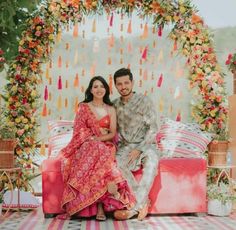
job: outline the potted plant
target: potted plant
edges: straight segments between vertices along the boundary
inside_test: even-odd
[[[227,216],[231,213],[232,209],[232,200],[236,200],[235,187],[231,183],[227,183],[227,181],[223,179],[220,182],[214,183],[209,184],[207,188],[208,206],[208,214],[219,216]]]
[[[7,120],[4,113],[4,109],[2,108],[0,108],[0,121],[1,119],[0,128],[0,168],[9,168],[14,167],[14,150],[16,145],[15,132],[15,128],[8,125]]]

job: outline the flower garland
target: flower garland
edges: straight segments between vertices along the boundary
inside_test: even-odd
[[[236,53],[232,54],[229,54],[225,63],[227,66],[229,71],[232,71],[230,72],[235,73],[236,71]]]
[[[24,33],[19,43],[19,53],[15,60],[11,63],[7,77],[8,82],[6,86],[6,100],[8,125],[17,129],[16,136],[18,143],[16,150],[18,161],[22,168],[32,168],[31,155],[36,143],[38,128],[37,115],[39,93],[36,86],[41,83],[41,64],[50,57],[50,53],[55,40],[55,36],[60,32],[60,28],[72,21],[74,23],[80,21],[85,15],[116,11],[122,13],[130,14],[135,10],[141,17],[153,17],[153,24],[158,30],[158,35],[161,36],[164,25],[172,23],[174,26],[169,37],[173,40],[177,51],[177,44],[180,45],[178,50],[188,59],[187,62],[189,69],[190,86],[198,90],[199,99],[193,106],[193,116],[201,126],[203,130],[211,131],[219,135],[226,128],[227,111],[224,94],[224,89],[223,85],[224,81],[223,76],[218,65],[208,30],[204,25],[203,20],[199,17],[189,1],[126,0],[48,0],[33,16],[28,22],[28,29]],[[26,179],[27,181],[27,169],[24,173]]]

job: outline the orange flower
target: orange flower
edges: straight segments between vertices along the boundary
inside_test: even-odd
[[[193,14],[191,18],[192,23],[196,24],[199,23],[203,24],[203,21],[201,17],[193,13]]]

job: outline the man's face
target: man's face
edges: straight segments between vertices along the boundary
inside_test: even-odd
[[[132,92],[134,82],[130,80],[128,75],[124,75],[126,76],[118,77],[116,80],[116,81],[115,85],[120,95],[125,97],[126,96],[130,95]]]

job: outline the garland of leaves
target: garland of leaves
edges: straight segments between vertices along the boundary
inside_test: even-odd
[[[37,85],[41,83],[41,64],[49,59],[50,55],[56,36],[60,31],[61,27],[71,22],[75,23],[81,20],[83,16],[94,14],[108,13],[115,11],[122,13],[131,14],[134,10],[142,17],[152,17],[154,26],[157,29],[160,36],[165,25],[169,24],[173,24],[174,26],[169,36],[175,43],[179,45],[179,50],[183,55],[187,57],[187,64],[189,68],[189,74],[190,86],[198,90],[198,97],[194,103],[193,107],[192,114],[195,119],[201,126],[203,130],[207,130],[219,135],[226,129],[227,110],[225,102],[224,83],[223,75],[220,71],[214,51],[210,35],[201,18],[197,16],[196,11],[189,1],[133,0],[54,0],[47,0],[41,7],[32,17],[28,22],[28,28],[23,34],[19,44],[19,52],[16,58],[11,64],[7,74],[6,99],[8,125],[11,127],[15,126],[17,131],[16,136],[18,143],[16,150],[18,161],[22,168],[32,168],[31,155],[32,151],[35,147],[38,130],[37,114],[39,94],[37,90]],[[27,179],[27,169],[25,173],[23,179]]]

